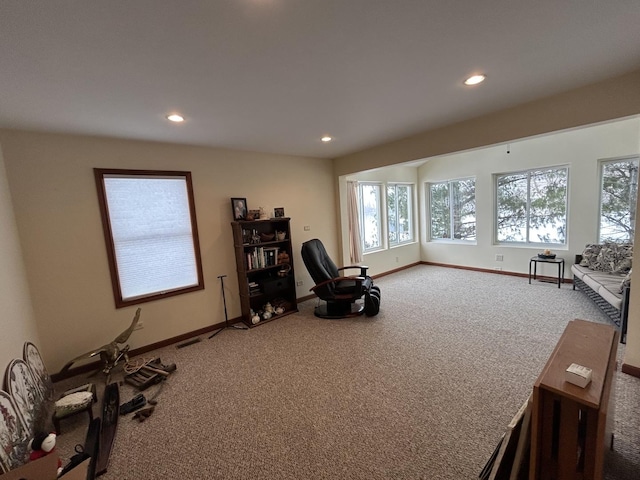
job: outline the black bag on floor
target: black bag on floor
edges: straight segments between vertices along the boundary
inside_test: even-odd
[[[365,292],[365,304],[364,313],[368,316],[374,316],[379,313],[380,305],[380,292],[378,288],[372,287],[369,291]]]

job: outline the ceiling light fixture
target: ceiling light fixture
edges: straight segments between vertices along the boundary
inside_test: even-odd
[[[464,81],[464,84],[468,86],[476,85],[482,82],[487,78],[484,74],[477,74],[479,75],[474,75],[468,78]]]
[[[184,117],[178,114],[171,114],[166,116],[167,119],[172,122],[179,123],[184,121]]]
[[[332,141],[332,137],[330,136],[323,136],[321,139],[321,141],[327,143],[325,142],[329,142]]]

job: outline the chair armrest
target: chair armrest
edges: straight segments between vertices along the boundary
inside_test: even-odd
[[[342,271],[348,269],[360,269],[360,276],[366,277],[367,275],[368,266],[363,266],[353,265],[351,266],[347,266],[339,268],[338,267],[338,271]]]
[[[356,280],[356,285],[361,286],[365,279],[364,277],[360,276],[348,276],[346,277],[338,277],[327,280],[320,283],[311,288],[310,291],[314,291],[319,288],[329,284],[337,282],[343,280]]]

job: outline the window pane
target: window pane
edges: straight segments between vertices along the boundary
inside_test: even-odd
[[[361,184],[361,198],[364,251],[381,248],[381,224],[380,226],[381,214],[380,206],[381,192],[380,185],[372,184]]]
[[[527,216],[527,190],[528,182],[526,173],[522,174],[504,175],[497,178],[497,241],[526,242]]]
[[[530,202],[529,225],[529,241],[535,243],[555,243],[564,244],[566,237],[566,209],[567,187],[567,169],[553,169],[530,172]]]
[[[163,172],[129,173],[125,170],[106,170],[96,169],[102,211],[109,250],[109,259],[112,264],[112,273],[118,278],[113,278],[116,305],[120,307],[184,291],[190,291],[203,288],[199,253],[197,249],[197,228],[191,224],[196,215],[192,212],[190,185],[190,176],[188,172]]]
[[[432,239],[442,239],[472,241],[476,240],[476,233],[475,178],[438,183],[430,185],[431,215],[430,235]]]
[[[449,185],[446,181],[445,183],[430,184],[430,204],[431,218],[430,235],[432,239],[447,239],[451,238],[451,231],[450,202]]]
[[[411,211],[412,187],[408,185],[397,185],[397,212],[398,210],[397,226],[399,243],[407,242],[413,240],[412,230]]]
[[[411,185],[401,185],[389,184],[387,188],[388,235],[390,246],[412,241],[413,240],[412,215],[412,201],[413,197]]]
[[[638,168],[638,159],[619,161],[603,163],[601,167],[602,186],[601,193],[599,236],[599,242],[617,242],[621,243],[634,241],[634,230],[636,211]]]
[[[396,185],[387,185],[387,204],[388,226],[388,234],[389,244],[392,245],[397,244],[399,240],[399,235],[397,229],[397,221],[398,217],[397,210],[397,193],[398,189]]]
[[[475,190],[475,179],[468,179],[451,182],[452,206],[454,239],[469,240],[476,240],[476,213]]]
[[[496,194],[497,198],[497,228],[496,237],[498,241],[505,242],[547,243],[560,244],[566,243],[566,221],[568,168],[562,168],[530,170],[526,172],[497,176]]]

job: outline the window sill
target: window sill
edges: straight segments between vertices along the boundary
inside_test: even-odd
[[[433,240],[429,240],[425,243],[436,244],[441,244],[460,245],[477,246],[477,241],[466,240],[448,239],[431,239]]]
[[[392,245],[387,249],[391,250],[393,249],[407,246],[417,244],[418,242],[414,240],[410,240],[412,241],[409,241],[397,244]]]
[[[554,244],[538,244],[524,243],[496,242],[492,245],[496,247],[507,248],[532,249],[538,251],[547,249],[559,251],[569,251],[568,245]]]

